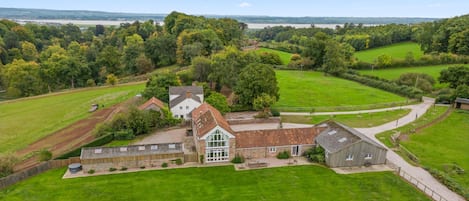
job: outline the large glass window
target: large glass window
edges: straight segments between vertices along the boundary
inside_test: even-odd
[[[223,134],[218,128],[215,132],[206,138],[206,158],[207,162],[228,161],[229,159],[229,139],[228,135]]]

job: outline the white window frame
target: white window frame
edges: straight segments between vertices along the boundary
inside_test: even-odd
[[[269,147],[269,152],[271,153],[275,153],[277,151],[276,147]]]
[[[220,162],[229,161],[229,136],[224,133],[221,130],[217,129],[205,139],[206,143],[206,148],[205,153],[206,151],[205,159],[207,163],[214,162]]]
[[[140,146],[139,145],[138,150],[141,151],[145,150],[145,146]]]
[[[181,111],[183,108],[183,106],[178,107],[180,108]]]
[[[150,149],[153,150],[158,150],[158,145],[151,145]]]
[[[120,147],[120,152],[126,152],[127,151],[127,147]]]
[[[96,154],[98,154],[102,153],[102,149],[100,148],[98,148],[94,150],[95,155]]]
[[[367,153],[367,155],[366,153],[364,159],[367,160],[373,159],[372,158],[372,154],[371,153]]]
[[[354,156],[352,155],[354,154],[347,154],[346,159],[344,160],[349,161],[353,161]]]
[[[171,149],[175,149],[176,148],[176,144],[168,144],[168,148]]]

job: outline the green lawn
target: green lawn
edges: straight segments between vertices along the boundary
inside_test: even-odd
[[[469,112],[459,110],[461,111],[455,111],[447,118],[441,122],[423,130],[417,134],[411,135],[409,140],[400,142],[420,159],[420,163],[424,166],[428,166],[434,168],[444,171],[444,166],[446,165],[455,163],[464,169],[466,173],[459,175],[454,173],[450,173],[451,177],[469,191],[469,175],[467,172],[469,171]]]
[[[402,102],[406,102],[405,98],[391,93],[370,87],[351,81],[330,76],[324,76],[323,73],[307,71],[289,71],[277,70],[276,75],[280,91],[280,100],[273,106],[284,111],[311,111],[311,107],[314,107],[316,111],[339,110],[341,106],[348,110],[357,110],[374,108],[379,107],[389,107],[389,105],[383,105],[383,103]],[[352,106],[357,108],[347,108],[347,106]]]
[[[382,142],[387,146],[390,147],[394,147],[393,143],[392,143],[390,138],[393,133],[398,132],[409,132],[429,123],[441,116],[445,112],[448,110],[448,107],[442,106],[436,106],[428,109],[426,113],[423,115],[419,116],[419,118],[415,121],[402,127],[400,127],[396,129],[377,134],[376,137],[378,139]]]
[[[423,66],[410,67],[394,68],[387,69],[371,70],[360,70],[359,72],[362,74],[375,76],[390,80],[395,80],[399,78],[401,74],[408,73],[424,73],[429,75],[433,77],[437,83],[436,82],[435,87],[440,88],[444,86],[444,84],[441,84],[437,81],[441,71],[448,68],[448,67],[453,66],[464,65],[462,64],[445,64],[445,65]],[[463,66],[469,66],[467,64]]]
[[[238,200],[242,201],[249,200],[269,200],[296,201],[300,200],[321,201],[348,201],[352,200],[367,201],[375,200],[380,201],[418,201],[422,200],[429,201],[429,198],[391,172],[380,172],[344,175],[340,175],[327,168],[316,166],[299,166],[242,171],[234,171],[233,166],[221,166],[217,167],[191,168],[141,172],[70,179],[61,179],[65,169],[55,169],[39,175],[0,191],[0,201],[21,200],[50,201],[57,200],[92,201],[162,200],[166,201],[177,200]]]
[[[316,124],[328,119],[333,119],[340,122],[352,127],[359,128],[372,127],[384,124],[393,121],[402,117],[408,114],[412,110],[408,109],[400,109],[402,110],[397,110],[381,112],[371,113],[354,114],[342,115],[326,115],[304,116],[292,116],[288,115],[282,116],[282,122],[287,123],[315,124]]]
[[[140,84],[124,85],[112,87],[101,87],[78,90],[60,93],[56,93],[43,96],[15,100],[10,102],[4,102],[0,103],[0,153],[11,152],[25,147],[29,144],[62,128],[76,121],[89,116],[88,110],[92,104],[97,103],[102,104],[106,107],[119,103],[135,95],[144,89],[144,83]]]
[[[279,55],[283,65],[288,65],[290,61],[292,54],[287,52],[276,50],[265,48],[260,48],[256,50],[257,53],[266,52],[277,53]]]
[[[420,46],[416,43],[412,42],[404,42],[402,43],[398,43],[386,46],[370,49],[361,51],[357,51],[354,55],[357,59],[363,61],[371,63],[374,63],[375,59],[379,56],[383,54],[386,54],[391,56],[392,58],[397,59],[405,59],[407,53],[409,52],[413,52],[414,58],[415,59],[419,59],[423,55],[423,51],[420,50]]]

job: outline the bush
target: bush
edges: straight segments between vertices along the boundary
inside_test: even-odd
[[[109,172],[113,172],[117,170],[116,168],[111,167],[110,169],[109,167]]]
[[[325,163],[325,151],[322,147],[318,146],[312,148],[307,150],[304,154],[308,159],[309,161],[317,163]]]
[[[1,155],[0,153],[0,178],[3,177],[8,176],[8,175],[13,173],[13,168],[15,164],[18,160],[14,155]]]
[[[175,160],[177,166],[178,165],[182,165],[183,164],[182,159],[179,158]]]
[[[233,158],[231,162],[237,164],[244,163],[245,160],[243,156],[236,154],[234,158]]]
[[[96,86],[95,80],[91,79],[89,79],[86,81],[86,85],[89,87],[93,87]]]
[[[132,130],[126,129],[128,130],[123,130],[114,132],[114,139],[117,140],[130,140],[135,138],[135,135],[134,135]]]
[[[279,159],[286,159],[290,158],[290,153],[286,151],[285,151],[278,153],[276,157]]]
[[[162,163],[161,167],[165,168],[168,167],[168,163],[164,162],[165,163]]]
[[[280,116],[280,113],[277,109],[271,108],[271,112],[272,116],[276,117]]]
[[[129,168],[126,167],[121,167],[120,171],[125,171]]]
[[[86,172],[89,174],[94,174],[95,172],[95,170],[94,169],[90,169],[90,170]]]
[[[40,150],[38,154],[39,156],[39,161],[47,161],[52,159],[52,153],[46,149],[41,149],[43,150]]]

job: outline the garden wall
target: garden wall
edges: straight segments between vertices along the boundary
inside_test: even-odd
[[[74,158],[70,158],[61,160],[53,160],[40,163],[40,164],[22,171],[13,174],[3,178],[0,178],[0,189],[5,188],[16,183],[46,171],[51,169],[68,166],[69,164],[74,163],[79,163],[81,158],[77,157],[72,157]]]

